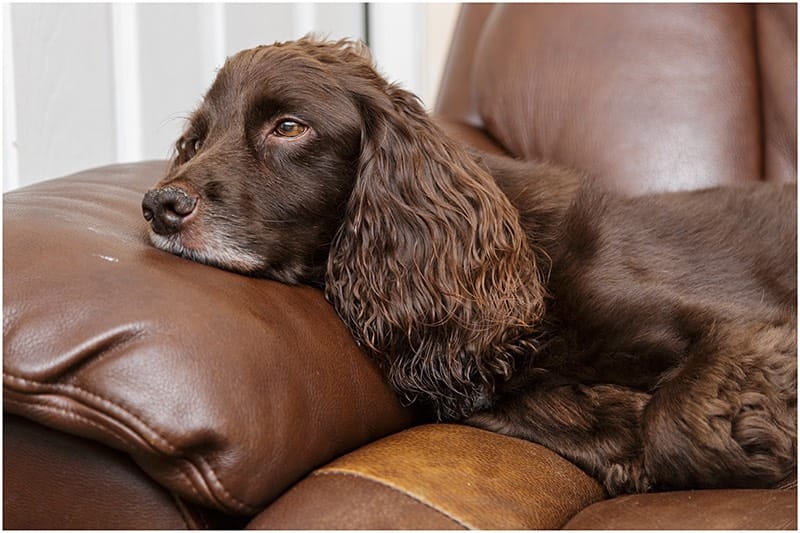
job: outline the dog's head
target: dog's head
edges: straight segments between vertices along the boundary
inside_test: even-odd
[[[353,97],[352,85],[383,82],[372,70],[364,48],[351,42],[325,44],[308,39],[242,51],[227,61],[175,145],[175,156],[164,179],[144,196],[143,212],[150,225],[150,239],[157,247],[194,260],[249,275],[268,277],[290,283],[321,283],[330,242],[343,217],[357,169],[363,125],[361,110]]]
[[[247,50],[228,60],[176,145],[177,153],[165,179],[145,196],[142,211],[151,224],[152,243],[165,250],[225,269],[286,282],[324,284],[326,294],[358,341],[380,361],[393,385],[409,399],[430,402],[441,418],[462,417],[488,404],[497,380],[508,378],[519,355],[530,348],[531,332],[542,312],[543,294],[535,264],[516,211],[484,168],[432,121],[416,97],[378,76],[364,47],[348,42],[324,43],[304,38],[296,42]]]

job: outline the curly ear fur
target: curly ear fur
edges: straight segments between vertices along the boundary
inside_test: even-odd
[[[326,294],[357,339],[381,363],[392,385],[408,402],[421,401],[431,404],[439,419],[460,419],[489,406],[497,380],[508,380],[518,357],[533,350],[533,328],[543,313],[544,292],[532,253],[514,208],[489,175],[430,119],[417,99],[408,92],[383,82],[384,86],[362,87],[357,95],[364,122],[358,173],[344,222],[332,244],[327,267]]]

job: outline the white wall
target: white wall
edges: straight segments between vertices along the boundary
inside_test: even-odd
[[[392,81],[399,81],[408,89],[416,93],[429,109],[433,108],[453,31],[460,7],[458,3],[436,3],[428,4],[376,3],[369,6],[370,46],[383,74]]]
[[[368,38],[382,73],[419,94],[428,106],[432,106],[459,4],[385,4],[335,3],[254,4],[196,3],[168,4],[98,3],[90,4],[3,4],[3,186],[6,190],[103,164],[167,157],[188,113],[195,107],[227,55],[254,45],[296,38],[311,31],[333,38]]]

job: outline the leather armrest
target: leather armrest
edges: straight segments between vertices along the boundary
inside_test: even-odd
[[[582,509],[606,496],[601,486],[571,463],[539,445],[461,425],[437,424],[416,427],[380,440],[351,453],[316,471],[294,487],[254,519],[248,527],[258,529],[558,529]]]
[[[352,449],[412,424],[413,416],[401,407],[374,364],[363,355],[320,291],[240,276],[173,256],[149,246],[140,207],[143,193],[165,170],[163,161],[100,168],[6,193],[4,207],[4,321],[3,396],[5,412],[124,451],[150,476],[183,499],[229,513],[254,514],[313,469]]]

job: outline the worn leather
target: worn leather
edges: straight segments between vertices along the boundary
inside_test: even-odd
[[[614,189],[630,193],[697,188],[757,179],[796,180],[796,5],[688,4],[623,5],[615,4],[505,4],[496,6],[466,5],[461,15],[442,84],[437,111],[445,117],[481,128],[514,157],[547,159],[582,170]]]
[[[165,170],[162,161],[100,168],[8,193],[4,202],[4,356],[3,361],[4,409],[42,424],[125,451],[153,478],[183,499],[231,513],[253,514],[314,468],[358,446],[410,425],[413,417],[399,405],[376,367],[362,354],[320,291],[241,276],[172,256],[148,245],[140,205],[142,194]]]
[[[570,521],[564,528],[582,530],[591,529],[640,530],[646,529],[695,530],[720,529],[727,530],[797,530],[797,488],[790,490],[725,490],[685,491],[669,493],[634,495],[619,497],[589,506]]]
[[[308,527],[319,506],[326,505],[328,494],[319,490],[319,485],[329,485],[331,477],[341,478],[340,484],[363,486],[365,480],[387,487],[398,494],[393,499],[387,498],[371,508],[371,513],[377,516],[389,511],[394,502],[411,498],[468,529],[553,529],[561,527],[582,508],[606,497],[600,485],[572,464],[550,451],[533,443],[503,436],[466,426],[440,424],[419,426],[391,436],[357,450],[316,471],[258,517],[255,523],[258,527],[300,529]],[[326,525],[336,528],[348,528],[365,523],[358,509],[363,503],[363,490],[342,492],[336,499],[344,509],[356,509],[352,511],[340,511],[335,520],[327,520]],[[417,520],[407,516],[399,527],[420,528],[433,527],[425,516]],[[369,528],[378,528],[379,522],[365,522]],[[352,521],[350,512],[360,519]]]
[[[312,530],[322,529],[327,530],[345,529],[356,530],[462,530],[466,527],[436,509],[417,499],[394,488],[368,478],[340,473],[331,473],[324,475],[318,474],[307,480],[302,481],[251,521],[247,529]]]

